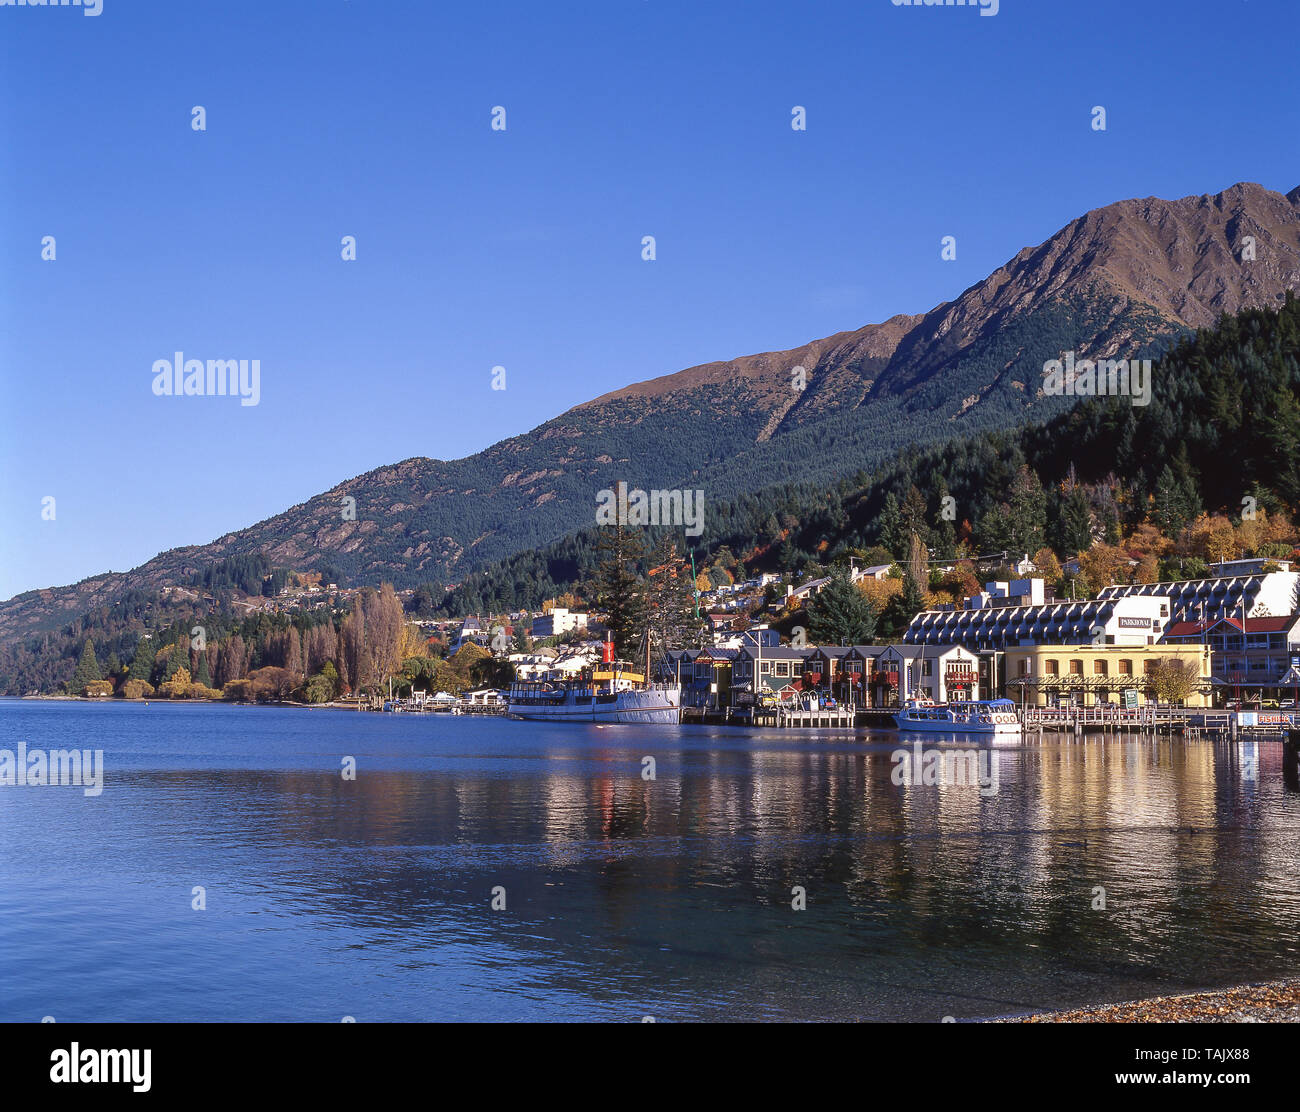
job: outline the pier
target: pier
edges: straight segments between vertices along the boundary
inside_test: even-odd
[[[1279,738],[1295,725],[1295,713],[1268,711],[1235,711],[1146,705],[1139,708],[1124,708],[1112,705],[1101,706],[1056,708],[1024,707],[1020,712],[1024,732],[1051,732],[1081,734],[1092,732],[1129,732],[1178,734],[1193,738]]]

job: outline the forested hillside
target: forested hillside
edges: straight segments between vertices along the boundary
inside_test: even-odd
[[[913,537],[936,559],[956,560],[997,552],[1033,556],[1046,568],[1078,556],[1072,589],[1084,595],[1113,580],[1152,580],[1203,570],[1204,561],[1243,555],[1290,558],[1298,539],[1291,522],[1300,503],[1300,301],[1290,295],[1280,310],[1249,309],[1182,340],[1155,366],[1150,405],[1134,406],[1128,398],[1090,398],[1069,412],[1019,430],[953,438],[941,445],[901,452],[883,466],[835,484],[777,484],[708,506],[706,534],[693,543],[672,529],[649,529],[646,550],[670,534],[701,569],[721,558],[738,570],[819,571],[850,555],[874,553],[907,564],[915,555]],[[366,620],[395,639],[391,591],[354,602],[348,614],[328,605],[296,615],[239,616],[237,598],[276,596],[297,572],[260,556],[224,558],[191,575],[186,588],[130,592],[54,632],[0,647],[0,692],[50,691],[90,675],[86,644],[124,678],[144,643],[152,651],[133,679],[168,683],[182,667],[200,691],[259,673],[256,682],[288,684],[280,668],[304,682],[330,662],[330,670],[313,691],[336,693],[380,667],[366,655]],[[427,612],[488,614],[539,608],[544,600],[589,588],[599,557],[600,532],[595,527],[496,563],[445,594],[434,584],[416,595]],[[194,621],[202,622],[209,642],[202,651],[182,646]],[[170,646],[161,666],[154,654],[162,644]]]
[[[787,570],[827,564],[846,554],[880,545],[905,561],[909,536],[916,531],[936,558],[989,553],[1033,554],[1046,545],[1064,560],[1096,544],[1116,543],[1144,524],[1160,531],[1172,552],[1187,527],[1208,511],[1242,520],[1242,511],[1280,520],[1294,515],[1300,502],[1300,302],[1290,295],[1281,310],[1247,310],[1181,341],[1155,365],[1151,404],[1134,407],[1127,398],[1089,398],[1069,412],[1015,432],[953,438],[942,445],[900,452],[883,467],[827,487],[815,483],[775,485],[710,508],[710,527],[696,557],[702,565],[718,547],[749,555],[750,569]],[[467,579],[442,605],[449,614],[534,605],[584,580],[592,563],[596,532],[589,530],[533,552],[519,554]]]

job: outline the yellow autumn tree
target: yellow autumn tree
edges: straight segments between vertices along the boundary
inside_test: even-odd
[[[412,657],[429,657],[428,643],[418,626],[411,624],[403,624],[399,639],[398,659],[403,661]]]
[[[1211,515],[1203,513],[1185,528],[1179,539],[1178,549],[1182,555],[1199,557],[1211,562],[1232,559],[1238,551],[1238,537],[1231,520],[1219,514]]]
[[[1050,583],[1057,583],[1063,578],[1063,571],[1060,563],[1054,551],[1047,547],[1042,547],[1033,555],[1032,559],[1037,575]]]
[[[903,580],[899,578],[889,578],[882,580],[866,578],[858,581],[858,589],[866,597],[878,614],[883,612],[893,598],[901,593],[903,588]]]
[[[1128,581],[1129,559],[1127,552],[1119,547],[1099,542],[1078,556],[1079,568],[1079,577],[1089,594],[1094,595],[1104,586]]]
[[[192,683],[191,676],[187,668],[181,667],[174,674],[172,679],[159,685],[158,694],[168,698],[181,698],[185,697]]]
[[[1134,529],[1125,543],[1125,547],[1136,557],[1151,555],[1158,558],[1168,555],[1174,547],[1172,540],[1164,535],[1156,526],[1148,522],[1143,522]]]

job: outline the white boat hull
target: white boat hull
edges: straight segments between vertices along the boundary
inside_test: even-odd
[[[1020,735],[1022,728],[1011,703],[1006,699],[986,702],[939,704],[924,702],[909,702],[894,718],[900,731],[991,736],[996,735]]]
[[[571,693],[562,700],[551,703],[529,700],[525,702],[511,701],[508,706],[509,713],[524,720],[566,722],[587,722],[623,724],[677,725],[680,721],[680,690],[675,688],[656,687],[642,690],[623,690],[609,696],[574,697]]]
[[[947,734],[1018,735],[1023,731],[1020,723],[966,723],[936,720],[912,721],[906,720],[900,716],[897,720],[898,727],[901,731],[942,733]]]

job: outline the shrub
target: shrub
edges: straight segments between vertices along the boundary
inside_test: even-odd
[[[225,700],[246,702],[252,700],[252,683],[248,678],[231,680],[225,684],[222,690],[222,695]]]
[[[191,684],[185,694],[185,697],[190,699],[213,700],[218,700],[222,698],[222,691],[196,682]]]
[[[127,699],[137,699],[150,697],[155,694],[155,689],[146,681],[139,679],[127,679],[121,690],[121,695]]]

